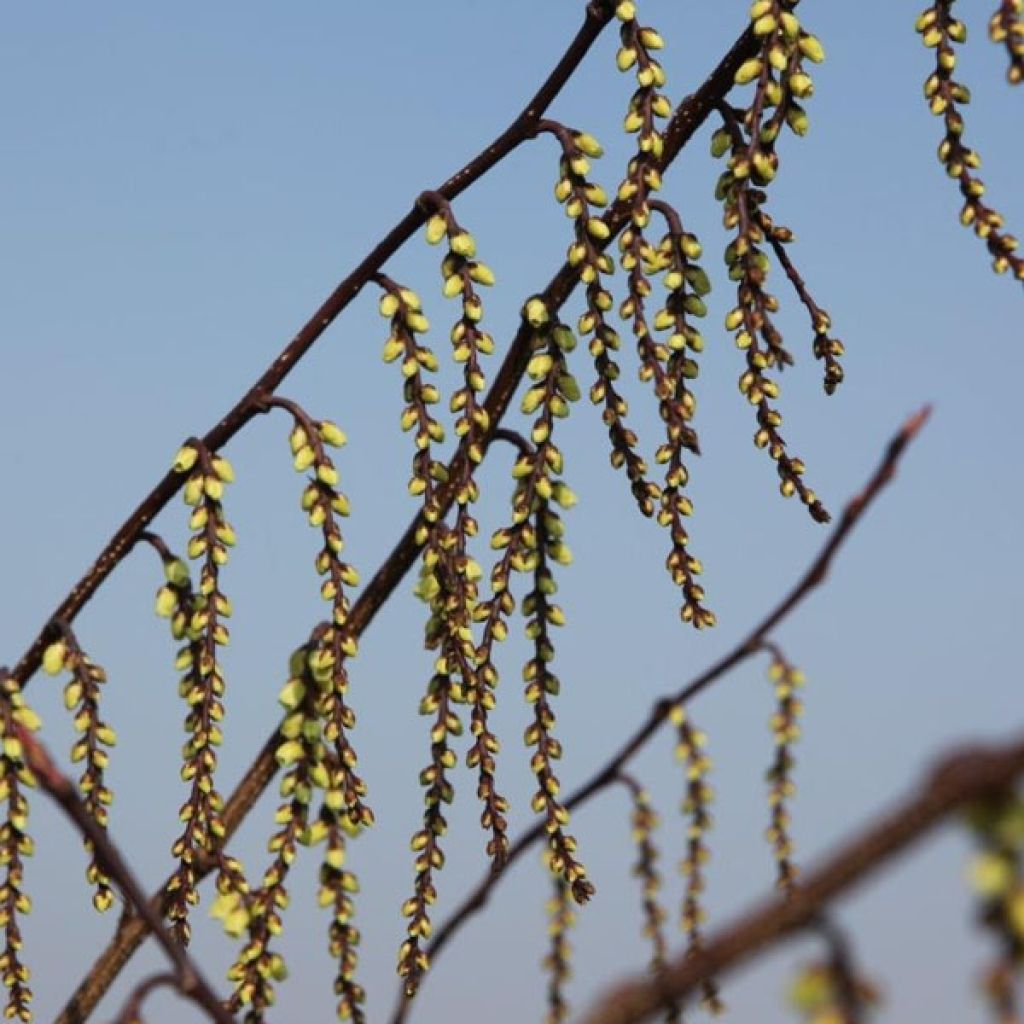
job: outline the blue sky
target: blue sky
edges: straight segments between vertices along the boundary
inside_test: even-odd
[[[188,436],[212,426],[338,281],[426,188],[437,184],[508,124],[577,27],[582,2],[229,3],[216,5],[19,5],[6,11],[0,66],[6,105],[0,196],[0,464],[4,471],[0,661],[15,662],[48,614]],[[793,255],[848,346],[846,385],[825,399],[802,314],[778,282],[798,366],[783,379],[788,438],[833,512],[862,484],[895,426],[926,400],[936,415],[893,486],[854,537],[829,583],[776,637],[809,677],[793,824],[801,862],[908,787],[944,743],[1004,735],[1014,725],[1023,560],[1019,538],[1020,287],[990,274],[983,246],[957,224],[958,197],[934,158],[941,131],[920,98],[930,59],[913,32],[914,7],[869,0],[852,7],[807,0],[800,14],[826,45],[807,140],[786,142],[771,209],[798,233]],[[718,256],[724,245],[706,129],[666,177],[666,194],[704,241],[715,287],[698,391],[703,457],[693,468],[693,540],[721,626],[709,635],[683,629],[664,570],[665,536],[636,516],[624,479],[609,468],[600,417],[584,401],[565,427],[566,475],[582,499],[567,520],[576,562],[561,582],[570,625],[557,636],[565,783],[582,780],[660,695],[675,688],[733,643],[803,569],[825,536],[797,507],[779,499],[771,465],[750,443],[754,422],[735,386],[741,360],[721,324],[730,291]],[[267,416],[228,446],[239,479],[225,501],[240,541],[224,579],[235,606],[222,782],[229,790],[274,722],[287,655],[322,613],[311,563],[317,544],[296,507],[302,484],[288,463],[286,422]],[[421,644],[422,610],[406,586],[369,631],[352,673],[359,747],[380,825],[353,847],[352,866],[362,877],[363,978],[375,1021],[392,1005],[400,906],[412,882],[406,840],[417,825],[426,739],[416,709],[431,663]],[[150,887],[165,878],[183,788],[176,775],[181,723],[166,627],[151,614],[159,567],[144,550],[126,561],[76,624],[83,644],[109,671],[109,718],[122,736],[110,770],[117,795],[111,826]],[[962,872],[967,844],[950,830],[842,905],[868,972],[884,990],[891,1018],[957,1022],[979,1015],[971,986],[988,947],[974,933]],[[281,391],[350,433],[339,467],[353,504],[348,553],[368,578],[415,508],[404,490],[411,444],[397,429],[400,399],[395,370],[378,359],[385,327],[368,292],[332,328]],[[748,664],[695,704],[693,716],[709,734],[717,796],[708,892],[712,926],[771,885],[771,857],[762,840],[772,701],[763,666]],[[419,1019],[537,1020],[542,1013],[543,879],[535,857],[508,877],[488,916],[468,927],[422,992]],[[486,297],[487,323],[503,348],[525,298],[558,266],[570,228],[551,196],[558,156],[543,138],[518,152],[455,206],[500,282]],[[26,874],[37,907],[25,930],[39,1020],[50,1020],[116,922],[90,913],[77,839],[41,805],[33,818],[39,849]],[[580,1008],[612,980],[644,964],[623,797],[612,792],[574,820],[599,896],[580,917],[572,998]],[[1004,83],[1002,54],[983,38],[988,10],[962,4],[974,36],[962,66],[976,97],[967,118],[994,204],[1020,225],[1021,100]],[[646,1],[642,14],[666,36],[670,95],[695,88],[746,21],[745,3]],[[607,144],[595,176],[613,189],[630,150],[619,124],[632,86],[614,70],[614,30],[598,44],[551,114]],[[281,1016],[331,1019],[324,916],[313,906],[313,857],[297,869],[285,946],[294,974],[281,993]],[[502,654],[503,777],[522,827],[530,786],[517,662],[524,648],[513,641]],[[795,943],[725,987],[737,1019],[788,1020],[781,993],[809,943]],[[461,770],[439,917],[484,869],[471,778]],[[662,812],[668,901],[678,903],[679,779],[667,736],[636,763]],[[454,315],[439,292],[438,254],[415,239],[386,269],[421,292],[437,325]],[[270,794],[241,832],[236,846],[252,874],[261,873],[276,794]],[[55,681],[39,677],[29,691],[58,750],[71,741]],[[499,525],[509,488],[502,452],[483,475],[482,532]],[[233,949],[202,916],[196,950],[220,979]],[[657,437],[658,419],[641,387],[628,384],[640,439]],[[178,547],[187,533],[183,506],[175,501],[156,525]],[[171,995],[153,999],[151,1022],[186,1019]],[[149,949],[126,978],[160,962]],[[126,990],[122,983],[100,1013],[108,1019]],[[579,351],[576,374],[589,384],[586,352]]]

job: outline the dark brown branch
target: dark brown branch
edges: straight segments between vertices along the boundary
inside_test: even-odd
[[[927,834],[930,830],[970,803],[1008,787],[1024,773],[1024,735],[1002,747],[962,749],[941,760],[918,794],[908,799],[840,845],[833,854],[807,875],[790,896],[765,901],[708,940],[700,951],[671,963],[659,979],[645,978],[626,983],[601,1000],[599,1007],[583,1019],[583,1024],[633,1024],[657,1012],[667,998],[686,998],[707,977],[720,977],[817,920],[823,908]]]
[[[734,648],[678,692],[657,702],[646,721],[590,780],[574,791],[565,801],[565,808],[572,811],[621,778],[623,768],[652,737],[668,717],[673,707],[687,702],[749,657],[763,649],[765,638],[813,590],[825,580],[834,558],[871,503],[892,479],[904,451],[927,421],[930,410],[926,407],[909,419],[891,441],[880,464],[862,491],[847,504],[839,521],[808,570],[776,607]],[[436,932],[427,952],[433,962],[465,922],[484,907],[497,883],[512,864],[545,835],[544,823],[538,823],[511,845],[504,867],[487,875]],[[405,1020],[410,1003],[402,998],[392,1019],[392,1024],[400,1024]]]
[[[250,389],[201,441],[211,453],[226,444],[262,409],[261,404],[276,389],[371,278],[426,221],[427,214],[417,200],[409,211],[336,288]],[[476,182],[526,140],[532,139],[537,122],[565,85],[614,14],[614,4],[597,0],[587,5],[584,23],[542,86],[507,129],[435,191],[447,200],[452,200]],[[116,532],[86,574],[77,582],[50,618],[71,622],[110,574],[128,554],[150,522],[166,506],[184,483],[184,476],[173,471],[166,474]],[[22,687],[37,670],[48,639],[49,621],[12,671],[15,678]]]
[[[117,884],[127,904],[144,920],[175,967],[175,985],[181,993],[204,1010],[210,1019],[220,1024],[234,1024],[234,1020],[183,947],[178,945],[163,926],[161,918],[151,907],[143,890],[105,830],[95,820],[79,797],[72,782],[62,773],[41,743],[25,727],[15,726],[16,734],[24,753],[25,763],[35,776],[46,793],[56,802],[82,835],[92,844],[96,859],[104,872]]]
[[[671,163],[711,113],[717,100],[731,89],[736,69],[750,56],[757,42],[749,29],[743,33],[700,88],[681,102],[668,126],[661,168]],[[135,917],[121,928],[75,992],[55,1024],[79,1024],[84,1021],[144,939],[148,930],[143,921]],[[349,619],[349,627],[357,637],[362,634],[416,560],[420,550],[415,537],[422,520],[417,516],[354,604]],[[278,770],[274,753],[280,741],[276,731],[265,742],[245,776],[227,802],[222,817],[229,839]],[[528,361],[531,332],[524,327],[517,333],[484,403],[492,425],[485,442],[491,439],[511,401]],[[578,282],[578,273],[564,264],[541,294],[551,311],[560,309]],[[621,231],[629,219],[629,205],[617,202],[603,216],[611,231],[609,242]],[[28,675],[37,668],[39,654],[32,649],[19,664]],[[211,857],[199,863],[196,877],[205,877],[215,862]],[[449,478],[458,479],[455,469],[466,456],[461,447],[449,469]],[[442,516],[454,499],[454,490],[445,493]],[[167,891],[163,890],[154,897],[154,905],[161,907]],[[266,399],[264,393],[252,397],[254,410]],[[528,109],[538,118],[544,108],[536,103]],[[442,188],[445,195],[455,194]]]

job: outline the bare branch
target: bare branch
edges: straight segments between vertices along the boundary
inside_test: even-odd
[[[787,896],[762,903],[713,936],[698,953],[674,961],[658,979],[645,978],[626,983],[605,997],[592,1012],[582,1019],[582,1024],[633,1024],[655,1014],[669,998],[683,998],[695,991],[705,978],[721,976],[798,931],[816,922],[823,908],[920,839],[941,822],[970,803],[1011,786],[1024,772],[1024,735],[1001,747],[972,747],[956,751],[942,759],[918,792],[840,845],[817,869],[808,872],[803,883]]]

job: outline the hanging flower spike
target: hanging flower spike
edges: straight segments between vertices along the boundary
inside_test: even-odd
[[[582,903],[594,890],[574,856],[575,841],[563,832],[569,816],[557,798],[558,784],[549,762],[561,755],[561,746],[547,734],[554,723],[545,687],[558,687],[538,653],[540,643],[550,647],[545,628],[550,623],[547,598],[553,590],[547,559],[568,565],[572,554],[562,540],[563,527],[553,505],[570,508],[577,499],[561,478],[563,457],[553,438],[555,420],[568,416],[570,403],[579,399],[579,388],[566,363],[566,355],[576,344],[570,329],[552,319],[548,306],[539,296],[525,303],[522,316],[533,332],[532,353],[526,372],[533,383],[522,400],[521,410],[528,415],[537,414],[531,433],[534,449],[523,443],[512,471],[514,482],[511,523],[492,534],[491,547],[500,553],[491,571],[491,598],[479,604],[476,617],[484,626],[477,654],[478,671],[489,687],[495,685],[499,676],[493,661],[494,644],[507,638],[507,620],[516,607],[511,590],[511,572],[532,573],[535,591],[524,601],[525,615],[535,615],[535,623],[526,627],[535,644],[535,655],[527,667],[527,698],[534,708],[534,722],[527,730],[526,743],[537,748],[530,764],[540,786],[534,800],[535,811],[545,810],[555,867],[562,872],[574,898]],[[542,575],[549,593],[540,593]]]
[[[925,46],[935,50],[936,60],[935,70],[926,81],[924,91],[932,114],[943,117],[945,134],[937,154],[949,177],[957,181],[964,202],[960,217],[962,225],[973,227],[976,235],[984,241],[991,257],[993,270],[999,274],[1009,271],[1017,280],[1024,281],[1024,258],[1017,254],[1018,239],[1003,231],[1003,216],[982,201],[985,185],[973,172],[981,163],[978,153],[963,143],[964,121],[960,108],[970,103],[970,90],[952,77],[957,61],[955,46],[966,42],[967,32],[965,24],[954,17],[952,11],[955,0],[937,0],[922,12],[915,26]],[[1011,81],[1020,74],[1014,70],[1020,65],[1011,64]],[[1022,28],[1018,13],[1016,28]]]
[[[637,136],[637,150],[618,189],[618,198],[630,204],[630,222],[619,238],[620,262],[628,277],[628,296],[619,307],[620,316],[631,323],[640,359],[640,380],[652,383],[665,429],[665,442],[658,447],[655,461],[666,466],[665,488],[652,487],[651,495],[659,500],[658,523],[669,530],[673,545],[666,565],[673,580],[684,592],[681,618],[699,628],[715,624],[714,614],[702,605],[704,590],[694,579],[702,570],[701,563],[687,552],[688,534],[682,520],[693,512],[692,501],[682,492],[689,478],[681,452],[700,453],[699,441],[691,423],[697,405],[687,382],[696,378],[699,368],[693,356],[703,350],[702,334],[688,320],[707,315],[703,297],[711,289],[708,277],[695,262],[701,251],[696,237],[683,231],[679,214],[666,202],[653,198],[662,189],[658,164],[664,148],[664,136],[659,122],[670,115],[673,107],[663,90],[666,80],[664,70],[653,54],[665,44],[654,28],[640,26],[635,3],[618,5],[621,44],[616,63],[622,72],[634,71],[637,84],[624,124],[626,131]],[[654,329],[672,331],[666,343],[654,335],[645,307],[653,288],[650,275],[662,274],[668,300],[654,319]],[[651,243],[646,234],[654,208],[668,221],[669,233],[659,246]]]
[[[969,808],[968,820],[979,849],[969,867],[969,881],[978,898],[980,920],[998,944],[999,951],[982,979],[982,991],[998,1024],[1019,1019],[1017,984],[1024,961],[1024,802],[1018,794],[1006,792]]]
[[[448,829],[442,806],[453,802],[454,788],[446,774],[456,766],[456,755],[448,739],[462,734],[462,723],[452,707],[461,695],[459,686],[453,680],[446,654],[442,653],[437,660],[436,668],[420,706],[420,714],[432,716],[430,762],[420,774],[420,784],[425,787],[425,809],[422,828],[414,834],[410,844],[415,856],[414,894],[402,905],[402,914],[407,920],[407,937],[400,947],[397,971],[404,980],[404,989],[408,996],[414,995],[422,977],[429,968],[429,960],[422,944],[428,940],[432,932],[430,908],[436,900],[434,873],[444,867],[444,855],[439,842]],[[424,579],[440,590],[436,575],[425,575]]]
[[[365,990],[354,978],[358,962],[359,930],[352,924],[355,914],[354,896],[360,888],[354,873],[346,869],[346,833],[353,835],[358,832],[340,808],[331,808],[328,793],[320,816],[327,828],[326,848],[319,875],[318,901],[320,906],[329,908],[332,916],[328,932],[330,954],[338,964],[338,970],[334,983],[334,992],[338,996],[337,1015],[340,1020],[350,1020],[357,1024],[365,1024]]]
[[[857,972],[848,939],[833,921],[822,917],[814,923],[815,930],[821,934],[828,948],[827,958],[803,966],[790,989],[790,1001],[805,1024],[866,1024],[880,1000],[876,988]]]
[[[84,762],[85,767],[79,779],[79,786],[86,810],[99,826],[106,829],[109,818],[108,808],[114,797],[105,782],[105,771],[109,763],[108,749],[117,743],[116,733],[101,717],[100,708],[101,686],[108,680],[105,671],[84,653],[74,633],[67,624],[57,622],[56,627],[61,637],[46,648],[43,655],[43,668],[48,674],[55,675],[67,670],[71,677],[64,690],[65,707],[74,714],[73,723],[79,738],[71,748],[71,762]],[[114,893],[108,877],[95,857],[92,842],[86,838],[84,845],[91,857],[85,876],[95,890],[92,901],[96,911],[105,912],[114,903]]]
[[[170,884],[168,914],[176,937],[183,943],[190,941],[189,908],[199,903],[197,864],[202,854],[217,854],[217,889],[221,899],[243,900],[249,890],[240,863],[220,851],[226,832],[222,817],[224,801],[216,786],[217,748],[222,745],[225,681],[216,650],[230,641],[223,619],[231,616],[232,605],[220,588],[220,570],[228,559],[228,548],[235,543],[235,533],[223,514],[224,485],[235,479],[232,467],[225,458],[213,455],[201,442],[193,438],[180,449],[173,467],[186,475],[183,499],[191,507],[189,557],[200,561],[198,590],[194,590],[187,566],[164,549],[162,553],[167,584],[157,594],[157,612],[170,618],[173,637],[188,641],[178,652],[176,667],[182,674],[178,690],[188,709],[184,724],[188,738],[183,748],[182,779],[191,784],[188,798],[179,811],[185,828],[171,848],[179,863]]]
[[[542,961],[542,967],[548,973],[547,996],[548,1009],[545,1018],[546,1024],[561,1024],[569,1018],[571,1008],[565,996],[565,986],[572,976],[571,961],[572,947],[568,940],[568,934],[575,923],[576,917],[568,886],[559,872],[551,871],[552,894],[546,904],[548,919],[549,948]],[[545,865],[550,872],[550,851],[545,851],[544,858]]]
[[[574,240],[567,252],[568,265],[577,268],[585,287],[587,309],[578,321],[580,336],[590,337],[589,350],[594,360],[597,377],[590,390],[591,402],[603,406],[602,418],[608,430],[611,447],[610,461],[614,468],[624,468],[639,510],[646,517],[652,516],[660,493],[659,488],[647,479],[648,465],[635,449],[638,443],[637,435],[625,422],[629,404],[615,387],[621,370],[610,354],[620,348],[619,334],[607,321],[606,315],[613,306],[612,294],[603,286],[602,276],[614,273],[614,261],[603,251],[610,236],[609,228],[593,210],[607,205],[607,197],[602,187],[587,180],[591,160],[604,152],[597,140],[587,133],[575,132],[553,121],[541,121],[537,131],[551,134],[559,143],[561,150],[556,197],[574,223]]]
[[[31,901],[23,888],[24,857],[32,856],[34,844],[28,832],[29,802],[22,788],[36,786],[35,777],[25,763],[18,728],[36,732],[41,724],[38,715],[25,703],[18,683],[5,667],[0,667],[0,800],[6,806],[0,829],[0,865],[4,871],[0,888],[0,925],[3,929],[4,947],[0,957],[0,974],[7,992],[6,1019],[19,1019],[26,1024],[34,1019],[30,1004],[34,995],[28,984],[30,973],[21,956],[22,938],[19,918],[31,912]]]
[[[736,85],[754,84],[754,94],[748,107],[738,111],[722,104],[720,108],[726,125],[712,137],[712,153],[717,157],[729,155],[727,170],[719,177],[715,195],[724,205],[723,224],[736,235],[725,251],[731,279],[737,281],[737,305],[726,315],[726,328],[736,333],[736,345],[745,355],[747,368],[739,380],[739,390],[757,410],[756,446],[769,450],[780,478],[780,490],[785,498],[797,494],[817,522],[827,522],[829,515],[814,492],[803,483],[804,462],[789,455],[779,430],[783,416],[771,403],[780,393],[779,383],[766,375],[770,369],[781,371],[794,360],[772,318],[779,308],[779,300],[766,289],[771,260],[763,248],[766,239],[762,208],[766,198],[764,188],[775,178],[780,164],[776,144],[784,126],[800,136],[807,132],[807,116],[799,101],[813,95],[813,82],[804,67],[804,61],[823,62],[825,53],[818,39],[805,31],[793,11],[796,0],[758,0],[751,7],[752,30],[761,41],[758,55],[747,60],[735,74]],[[816,339],[827,330],[823,322],[815,324]]]
[[[482,827],[490,833],[486,851],[496,864],[503,863],[507,854],[507,800],[497,790],[495,772],[499,741],[489,726],[489,713],[496,705],[496,693],[476,671],[476,649],[471,640],[471,626],[477,602],[477,581],[481,570],[468,554],[469,539],[478,535],[478,523],[469,510],[479,493],[473,472],[484,456],[484,436],[489,426],[489,415],[478,397],[487,386],[479,356],[494,353],[493,337],[479,327],[484,310],[476,285],[492,286],[495,276],[488,266],[476,260],[476,244],[472,236],[459,224],[449,203],[437,191],[422,194],[419,204],[434,211],[426,226],[427,241],[434,245],[447,239],[448,251],[441,265],[444,295],[461,301],[461,316],[451,331],[454,360],[463,366],[463,386],[453,394],[449,407],[456,416],[455,433],[461,439],[468,457],[455,463],[457,476],[448,483],[455,489],[456,517],[453,528],[441,523],[439,538],[453,587],[442,610],[442,620],[453,635],[448,643],[460,667],[463,700],[470,706],[470,728],[473,740],[465,758],[468,766],[477,771],[477,794],[483,806],[480,819]]]
[[[776,224],[762,207],[758,212],[759,225],[799,299],[808,312],[814,333],[813,355],[824,364],[823,386],[826,394],[833,395],[843,380],[845,375],[840,359],[846,352],[842,342],[829,334],[832,326],[831,316],[815,300],[808,289],[806,283],[791,259],[785,246],[794,240],[793,232],[787,227]]]
[[[408,488],[411,495],[424,497],[424,516],[428,524],[436,523],[440,515],[440,506],[434,493],[437,483],[447,481],[447,471],[445,465],[431,456],[431,445],[444,442],[444,428],[429,409],[440,401],[440,393],[435,385],[426,383],[423,373],[436,373],[439,364],[436,356],[430,348],[420,343],[417,336],[429,331],[429,322],[423,312],[420,298],[413,290],[402,287],[381,273],[373,279],[385,291],[379,303],[380,314],[391,321],[391,333],[384,346],[383,359],[389,363],[400,359],[406,405],[401,416],[402,431],[415,430],[414,439],[416,450],[413,460],[413,469]]]
[[[630,793],[631,801],[630,821],[637,858],[632,867],[632,875],[640,880],[642,889],[643,934],[651,943],[650,971],[655,976],[661,975],[667,966],[667,944],[663,926],[666,918],[666,913],[659,899],[661,877],[658,867],[659,854],[652,835],[659,824],[659,818],[651,803],[649,794],[630,776],[620,771],[619,776]],[[681,1008],[677,1001],[671,1000],[666,1007],[665,1021],[669,1024],[681,1024]]]
[[[194,595],[188,566],[170,550],[162,538],[149,531],[140,538],[150,544],[161,558],[165,581],[156,594],[155,610],[158,615],[168,619],[173,640],[186,642],[177,653],[176,668],[182,673],[178,691],[189,707],[184,727],[191,737],[186,745],[183,777],[191,781],[189,797],[179,810],[179,818],[184,824],[184,832],[173,842],[172,853],[178,863],[167,888],[166,914],[176,941],[187,947],[191,936],[189,910],[199,903],[197,864],[200,855],[215,855],[227,832],[222,820],[223,798],[215,786],[216,748],[222,741],[220,726],[224,711],[222,702],[210,686],[206,686],[198,670],[202,652],[201,634],[190,635],[190,625],[194,611]]]
[[[792,747],[801,734],[799,720],[804,706],[796,693],[805,683],[804,674],[787,660],[779,649],[773,645],[765,645],[773,656],[768,675],[774,687],[777,706],[770,723],[775,745],[773,763],[766,773],[769,788],[770,823],[766,833],[776,861],[778,888],[791,893],[795,884],[797,871],[792,861],[793,845],[790,829],[791,822],[787,802],[796,793],[792,776],[794,762]]]
[[[713,798],[713,791],[706,780],[712,762],[704,750],[707,742],[706,735],[693,727],[683,706],[675,705],[669,718],[677,730],[676,756],[686,766],[686,787],[681,809],[689,821],[685,854],[680,866],[686,885],[680,922],[691,953],[701,949],[701,927],[706,915],[701,900],[705,887],[704,866],[711,854],[706,842],[706,836],[713,822],[708,808]],[[711,1012],[718,1013],[723,1009],[716,985],[712,979],[703,983],[703,1003]]]
[[[707,314],[703,298],[711,288],[706,274],[696,261],[703,251],[695,236],[686,232],[676,211],[663,201],[652,199],[649,206],[666,220],[667,233],[655,249],[644,240],[638,245],[631,241],[623,248],[622,261],[630,276],[630,297],[621,305],[620,314],[632,318],[641,364],[640,379],[652,382],[667,437],[656,453],[656,462],[665,466],[665,486],[661,494],[658,522],[669,531],[672,547],[665,563],[671,577],[684,594],[679,616],[699,629],[715,625],[715,614],[703,604],[705,593],[697,578],[703,571],[702,563],[688,552],[689,536],[684,522],[693,512],[693,503],[684,491],[690,475],[682,457],[683,451],[700,454],[699,440],[691,424],[697,403],[688,383],[696,378],[699,369],[694,356],[703,350],[704,342],[700,332],[689,320]],[[655,314],[654,329],[672,332],[665,341],[651,334],[643,301],[652,289],[647,273],[660,273],[667,293],[664,306]],[[635,233],[629,227],[623,237]]]
[[[222,918],[228,934],[239,934],[244,927],[248,938],[227,976],[236,986],[227,1006],[233,1014],[247,1007],[244,1019],[248,1024],[262,1024],[265,1010],[275,1002],[274,984],[288,976],[283,957],[271,949],[271,943],[284,929],[280,914],[289,904],[289,894],[285,884],[300,844],[309,846],[324,840],[329,829],[322,821],[311,822],[310,807],[316,790],[326,790],[329,784],[319,709],[323,692],[333,686],[332,667],[324,665],[320,643],[322,628],[318,628],[308,644],[294,652],[289,664],[290,677],[278,697],[286,715],[279,729],[281,740],[274,755],[284,771],[279,790],[284,799],[274,818],[279,827],[267,844],[273,858],[258,889],[238,901],[230,895],[214,907],[214,915]]]
[[[650,197],[661,189],[661,177],[657,165],[663,151],[665,141],[657,122],[671,115],[672,105],[662,89],[666,82],[665,70],[652,54],[665,44],[655,29],[639,25],[635,3],[623,2],[616,6],[616,15],[620,21],[620,47],[617,53],[617,66],[622,73],[634,70],[638,87],[631,98],[624,126],[628,133],[637,135],[637,152],[629,162],[626,176],[618,190],[618,199],[630,203],[630,223],[619,238],[622,266],[628,272],[629,297],[619,309],[624,319],[632,318],[634,331],[641,357],[641,379],[650,379],[646,361],[652,355],[643,314],[643,301],[650,293],[650,284],[643,272],[644,259],[652,254],[644,232],[650,221]],[[645,515],[652,516],[658,501],[663,498],[661,488],[652,482],[634,480],[634,492]],[[601,320],[598,325],[618,347],[617,334]],[[611,308],[610,295],[598,293],[597,298],[603,300],[601,311]],[[639,494],[637,489],[642,481],[645,487]],[[616,377],[619,368],[612,363]]]
[[[289,443],[295,471],[310,474],[300,500],[310,526],[320,530],[323,544],[315,559],[316,572],[323,578],[320,590],[322,598],[331,605],[330,623],[317,637],[316,659],[319,671],[330,674],[330,685],[320,690],[320,712],[325,739],[333,749],[332,787],[338,789],[347,819],[355,828],[368,827],[374,822],[373,812],[364,801],[368,788],[357,770],[358,758],[350,738],[356,724],[356,716],[347,699],[349,684],[347,661],[358,653],[357,638],[348,625],[350,607],[349,590],[359,584],[359,575],[354,567],[342,559],[345,543],[338,520],[350,515],[350,501],[338,488],[340,476],[327,449],[343,447],[348,441],[344,433],[333,421],[313,419],[297,402],[278,396],[267,396],[263,403],[266,408],[281,408],[290,414],[293,422]]]
[[[998,9],[992,16],[989,23],[989,32],[991,40],[996,43],[1001,43],[1005,46],[1009,60],[1007,78],[1011,85],[1017,85],[1024,81],[1024,0],[1000,0]]]
[[[556,719],[550,700],[560,692],[560,681],[550,669],[555,653],[548,628],[565,625],[565,615],[561,607],[551,601],[558,589],[548,562],[567,564],[572,559],[563,540],[564,524],[546,499],[536,503],[533,529],[524,542],[525,562],[533,576],[533,589],[522,600],[522,614],[527,619],[526,634],[533,646],[532,656],[524,667],[523,676],[526,683],[526,699],[533,709],[533,720],[524,733],[525,744],[534,749],[530,765],[538,786],[531,802],[531,810],[545,816],[550,870],[561,878],[574,900],[582,905],[595,892],[583,865],[576,857],[577,840],[567,832],[570,815],[559,795],[561,786],[553,764],[562,757],[562,744],[553,734]]]

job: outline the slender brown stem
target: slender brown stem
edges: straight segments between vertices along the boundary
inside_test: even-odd
[[[894,476],[903,453],[928,419],[930,410],[926,407],[910,418],[892,439],[878,467],[864,488],[846,506],[840,519],[812,564],[785,597],[729,652],[676,693],[657,701],[644,723],[596,773],[565,800],[564,805],[570,812],[622,778],[622,769],[649,741],[668,717],[673,707],[689,701],[749,657],[763,649],[765,637],[825,580],[834,558],[869,506]],[[510,846],[504,866],[487,874],[436,932],[426,951],[433,962],[466,921],[482,909],[501,878],[511,865],[547,834],[541,821],[525,832]],[[400,998],[391,1024],[402,1024],[408,1014],[410,1000]]]
[[[828,954],[827,961],[836,992],[838,1006],[844,1015],[843,1024],[862,1024],[865,1019],[865,998],[861,981],[856,970],[851,941],[846,933],[828,913],[819,913],[808,922],[808,926],[819,933],[826,946]]]
[[[125,1003],[115,1024],[134,1024],[141,1019],[141,1012],[143,1004],[150,994],[160,988],[164,987],[177,988],[177,979],[175,975],[168,973],[164,973],[149,976],[136,986]]]
[[[665,133],[665,149],[659,167],[663,168],[672,162],[713,110],[715,103],[731,89],[736,70],[753,51],[757,41],[749,29],[741,35],[700,88],[680,103]],[[140,918],[126,921],[79,985],[55,1024],[82,1024],[147,935],[148,927]],[[415,561],[421,549],[415,537],[422,520],[417,515],[352,607],[348,626],[357,637],[362,634]],[[241,782],[226,803],[222,817],[229,840],[277,771],[274,753],[280,741],[276,730],[265,742]],[[511,401],[528,361],[531,330],[522,327],[513,341],[484,403],[492,426],[484,440],[489,443]],[[560,309],[578,282],[578,273],[564,264],[541,294],[551,311]],[[610,241],[622,230],[629,218],[628,204],[616,203],[603,216],[611,231]],[[40,654],[31,651],[21,660],[28,675],[36,668]],[[216,863],[210,856],[197,864],[197,878],[205,877]],[[449,478],[458,479],[456,468],[466,456],[461,447],[449,469]],[[454,499],[453,490],[443,494],[443,510],[447,510]],[[161,907],[166,896],[166,888],[153,897],[153,906]],[[535,102],[528,110],[538,119],[544,108]],[[253,397],[254,410],[266,401],[264,392]]]
[[[144,920],[175,967],[175,985],[181,993],[200,1007],[218,1024],[234,1024],[234,1020],[185,949],[176,943],[164,926],[161,918],[150,905],[143,890],[104,828],[99,825],[79,797],[73,784],[60,770],[40,741],[27,728],[16,726],[16,734],[24,753],[25,761],[46,793],[56,802],[82,835],[91,843],[98,863],[106,874],[115,881],[128,905]]]
[[[426,221],[427,214],[417,200],[409,211],[336,288],[246,393],[201,440],[211,453],[222,447],[262,410],[267,395],[272,394],[332,323],[374,275]],[[525,141],[533,137],[536,124],[575,71],[599,35],[614,15],[614,3],[594,2],[587,5],[584,22],[547,79],[510,126],[435,191],[449,201],[461,194]],[[184,476],[173,471],[166,474],[115,533],[91,567],[65,597],[13,670],[13,675],[22,687],[37,670],[49,637],[49,623],[56,619],[71,622],[112,572],[128,554],[150,522],[166,506],[184,483]]]
[[[789,894],[763,902],[714,935],[697,953],[673,961],[659,978],[642,978],[624,984],[602,999],[599,1005],[583,1019],[583,1024],[633,1024],[655,1014],[668,998],[683,998],[694,992],[706,977],[720,977],[817,920],[823,908],[970,803],[1004,789],[1024,774],[1024,735],[1001,747],[960,749],[941,760],[919,792],[845,841]]]

